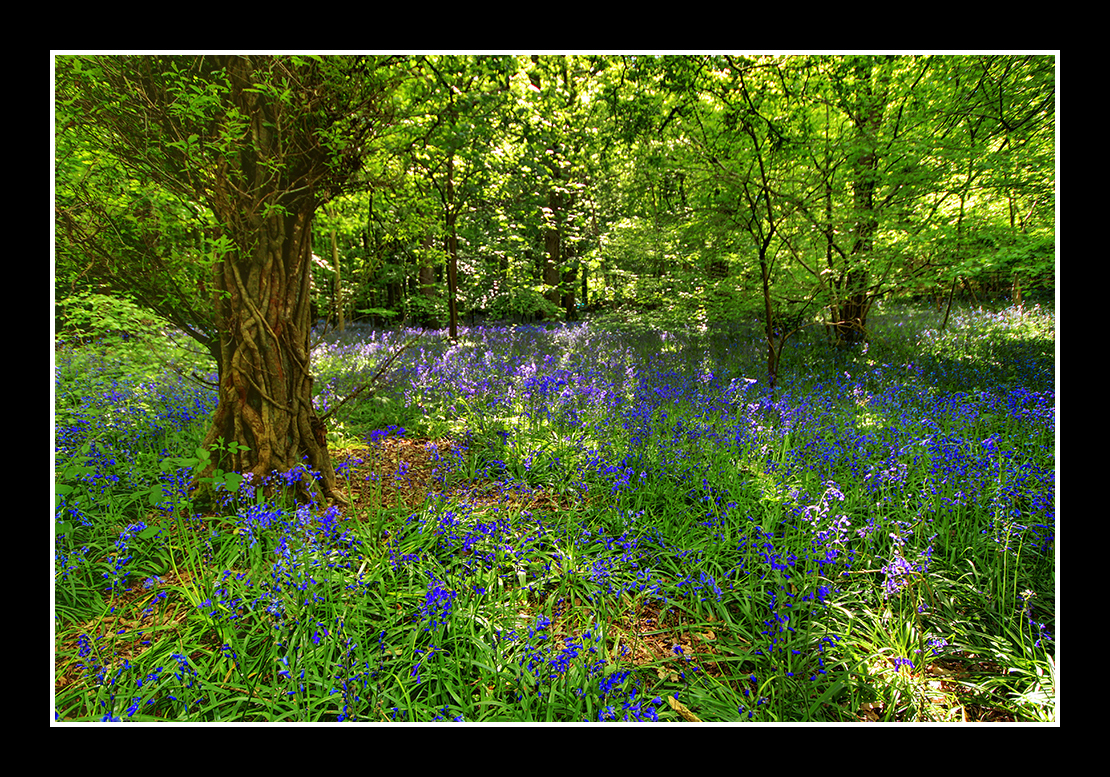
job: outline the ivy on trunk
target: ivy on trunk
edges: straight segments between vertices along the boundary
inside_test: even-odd
[[[307,464],[318,477],[298,479],[302,497],[341,502],[326,444],[326,429],[313,407],[313,380],[307,343],[310,324],[311,232],[316,209],[342,192],[369,185],[359,175],[374,138],[389,116],[385,107],[391,92],[389,58],[232,56],[170,57],[68,57],[59,64],[59,96],[88,136],[119,159],[134,174],[207,208],[213,220],[211,250],[191,260],[205,268],[215,342],[207,343],[217,360],[219,403],[203,445],[213,452],[207,471],[198,473],[200,483],[214,470],[241,472],[260,480]],[[170,290],[173,278],[161,279]]]
[[[203,444],[212,448],[222,441],[235,441],[249,449],[227,452],[223,460],[214,460],[212,466],[264,478],[274,471],[285,472],[304,462],[319,474],[322,495],[338,501],[334,471],[327,449],[325,429],[312,404],[313,383],[306,337],[311,324],[307,265],[310,261],[311,212],[295,213],[270,215],[257,227],[255,244],[244,250],[230,252],[216,264],[213,281],[219,330],[219,404]]]

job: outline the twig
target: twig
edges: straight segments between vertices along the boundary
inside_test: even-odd
[[[360,386],[326,413],[319,417],[319,421],[323,422],[335,414],[344,404],[358,396],[366,389],[372,387],[377,383],[381,376],[402,353],[414,344],[422,337],[422,333],[416,335],[394,352],[379,368],[372,378]]]

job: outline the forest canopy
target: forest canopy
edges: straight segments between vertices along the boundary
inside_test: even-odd
[[[449,326],[460,317],[526,320],[573,318],[595,309],[651,309],[678,321],[759,317],[798,323],[839,323],[839,336],[850,340],[865,329],[868,306],[882,295],[1012,294],[1048,293],[1054,284],[1055,56],[990,54],[949,56],[543,55],[440,55],[290,60],[288,72],[310,67],[343,98],[373,82],[382,115],[347,139],[335,139],[338,163],[357,166],[313,213],[312,317]],[[155,175],[150,164],[177,165],[205,150],[227,155],[242,127],[233,121],[185,134],[184,111],[204,115],[224,85],[195,72],[165,124],[145,127],[159,154],[142,165],[104,141],[104,116],[114,104],[124,116],[146,99],[123,81],[80,96],[74,74],[122,57],[57,57],[55,291],[59,303],[95,292],[123,296],[212,341],[208,304],[199,290],[218,247],[211,242],[217,217],[199,179]],[[201,57],[144,57],[165,82]],[[340,104],[334,95],[311,109],[322,115]]]

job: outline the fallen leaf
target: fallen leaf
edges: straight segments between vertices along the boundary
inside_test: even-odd
[[[672,709],[674,709],[684,719],[691,722],[702,722],[698,717],[689,710],[686,706],[679,702],[672,696],[668,696],[667,700]]]

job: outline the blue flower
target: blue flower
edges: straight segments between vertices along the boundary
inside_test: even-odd
[[[911,669],[915,668],[914,663],[908,658],[900,657],[896,657],[891,661],[896,671],[900,671],[901,667],[907,666]]]

